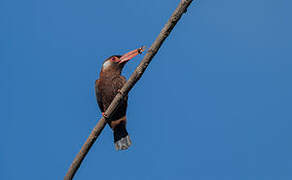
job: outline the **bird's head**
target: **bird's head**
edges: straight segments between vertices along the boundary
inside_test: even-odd
[[[145,47],[141,47],[141,48],[136,49],[127,53],[123,55],[115,55],[111,56],[105,60],[102,66],[101,72],[115,72],[120,74],[124,66],[128,61],[144,51]]]

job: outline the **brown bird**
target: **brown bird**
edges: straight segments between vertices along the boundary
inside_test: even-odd
[[[126,78],[121,75],[122,70],[125,64],[131,59],[137,55],[142,53],[144,51],[144,47],[142,47],[129,52],[123,55],[115,55],[111,56],[104,61],[101,70],[99,79],[96,80],[95,87],[97,101],[100,109],[103,115],[109,106],[116,95],[126,82]],[[118,108],[114,113],[110,119],[109,125],[113,131],[114,137],[114,142],[116,150],[123,150],[127,149],[131,145],[131,141],[126,128],[127,119],[126,116],[127,104],[128,96],[126,96],[121,102]]]

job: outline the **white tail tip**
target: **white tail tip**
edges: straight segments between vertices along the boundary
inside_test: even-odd
[[[120,150],[124,150],[128,149],[131,145],[132,143],[129,136],[127,136],[125,137],[120,139],[119,141],[115,142],[115,148],[117,151]]]

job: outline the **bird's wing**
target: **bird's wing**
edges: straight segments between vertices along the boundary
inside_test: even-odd
[[[126,78],[123,76],[117,76],[111,81],[113,81],[112,85],[114,90],[115,90],[115,94],[117,94],[119,89],[120,91],[121,89],[126,82]]]
[[[97,79],[95,83],[95,90],[97,102],[102,113],[103,112],[105,111],[103,105],[102,100],[102,96],[101,92],[98,91],[99,79]]]
[[[123,76],[119,76],[113,79],[113,89],[115,90],[115,94],[117,94],[119,90],[121,90],[124,85],[126,82],[127,81],[125,77]],[[124,103],[127,104],[128,96],[127,94],[124,98]]]
[[[118,108],[117,109],[112,117],[112,121],[118,120],[119,119],[126,115],[127,105],[128,95],[126,95],[121,101]],[[114,91],[113,97],[113,99],[116,95],[122,88],[126,82],[126,78],[122,76],[118,76],[113,79],[112,87]]]

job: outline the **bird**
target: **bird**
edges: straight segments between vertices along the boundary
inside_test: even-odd
[[[104,117],[104,114],[116,95],[121,89],[126,82],[126,78],[121,75],[123,69],[125,65],[128,61],[144,51],[145,47],[142,47],[131,51],[122,55],[113,55],[108,58],[103,62],[99,76],[95,83],[95,90],[97,102],[101,112]],[[127,108],[128,94],[121,100],[120,104],[109,120],[108,123],[113,132],[115,149],[118,150],[125,150],[129,148],[132,143],[126,128],[127,120],[126,114]]]

